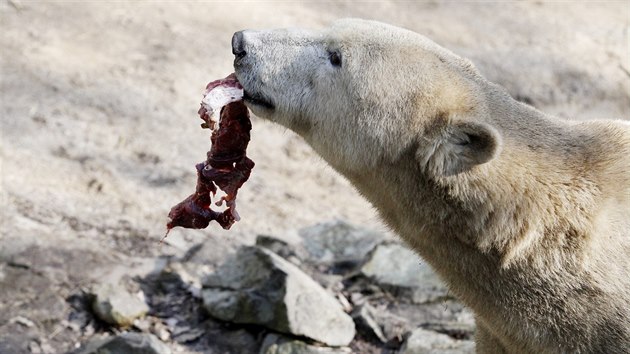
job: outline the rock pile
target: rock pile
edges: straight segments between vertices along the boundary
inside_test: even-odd
[[[297,336],[303,336],[333,346],[344,346],[351,342],[355,334],[354,324],[351,317],[343,311],[341,304],[328,292],[302,271],[271,251],[258,247],[243,247],[213,274],[206,278],[203,283],[204,289],[202,293],[204,307],[211,316],[222,320],[236,323],[257,324],[276,331]]]
[[[183,257],[170,259],[161,267],[134,279],[135,286],[120,279],[111,279],[106,283],[93,286],[86,297],[87,309],[101,327],[94,332],[106,333],[88,340],[76,350],[76,354],[105,353],[134,353],[163,354],[213,348],[212,352],[276,354],[285,353],[315,354],[368,353],[472,353],[474,326],[472,314],[449,295],[448,290],[425,262],[403,245],[387,239],[379,233],[358,228],[341,221],[316,225],[300,231],[298,240],[289,241],[270,236],[259,236],[255,246],[241,246],[234,252],[215,253],[210,261],[197,254],[221,241],[212,238],[195,247]]]

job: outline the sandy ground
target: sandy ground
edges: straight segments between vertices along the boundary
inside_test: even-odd
[[[592,3],[525,1],[506,3],[493,2],[295,1],[254,2],[246,1],[218,2],[40,2],[0,1],[1,191],[0,260],[15,267],[14,257],[37,248],[29,259],[62,278],[40,292],[63,298],[78,286],[101,276],[111,263],[124,264],[130,259],[180,254],[193,244],[213,238],[218,243],[251,243],[258,234],[284,235],[317,222],[338,218],[385,231],[372,209],[345,180],[324,164],[297,136],[278,126],[255,118],[249,154],[257,164],[250,180],[239,194],[241,220],[228,233],[215,226],[203,231],[174,230],[163,247],[158,246],[170,207],[193,191],[195,180],[194,164],[204,159],[209,146],[208,131],[200,129],[196,113],[205,83],[232,72],[231,34],[245,28],[301,27],[320,28],[340,17],[359,17],[382,20],[423,33],[445,47],[471,59],[488,78],[505,86],[512,95],[556,116],[578,119],[630,117],[630,6],[626,1]],[[0,336],[3,330],[2,323],[19,312],[10,291],[0,293]],[[56,327],[42,325],[42,336]],[[24,292],[35,289],[33,284],[22,284]],[[48,251],[65,256],[48,259]],[[5,282],[2,287],[18,286]]]

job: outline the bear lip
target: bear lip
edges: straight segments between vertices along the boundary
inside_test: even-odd
[[[263,107],[269,109],[274,109],[275,107],[273,103],[268,99],[259,94],[255,93],[252,93],[246,90],[244,90],[243,99],[246,103],[248,103]]]

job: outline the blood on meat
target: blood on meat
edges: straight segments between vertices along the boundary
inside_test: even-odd
[[[174,226],[197,229],[206,228],[212,220],[217,221],[224,229],[228,229],[240,218],[236,210],[236,198],[239,188],[247,181],[254,166],[254,162],[246,156],[246,150],[250,139],[251,123],[248,110],[242,101],[242,88],[232,73],[224,79],[214,81],[208,84],[198,114],[204,122],[201,127],[212,129],[211,139],[212,145],[205,161],[196,165],[197,175],[197,183],[195,192],[173,207],[169,213],[170,220],[167,225],[167,234]],[[221,212],[210,209],[218,189],[226,193],[213,203],[218,206],[225,202],[227,208]],[[215,110],[220,110],[220,116],[218,124],[213,118]]]

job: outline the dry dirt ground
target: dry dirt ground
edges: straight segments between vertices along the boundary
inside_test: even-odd
[[[230,37],[235,31],[247,28],[300,27],[320,28],[339,17],[360,17],[380,20],[416,30],[457,53],[470,58],[488,78],[503,85],[514,96],[556,116],[575,118],[630,118],[630,6],[627,1],[573,2],[520,1],[516,2],[365,1],[181,2],[31,1],[0,1],[1,186],[0,245],[0,338],[13,338],[12,348],[24,348],[20,335],[48,338],[56,353],[72,349],[75,343],[58,321],[68,310],[67,298],[80,288],[111,271],[113,265],[128,267],[140,260],[164,255],[180,255],[195,243],[211,240],[222,250],[253,241],[257,234],[287,235],[316,222],[339,218],[355,224],[384,230],[371,207],[345,181],[322,162],[298,137],[282,128],[255,118],[249,155],[257,163],[250,180],[239,193],[241,221],[228,233],[214,226],[204,231],[174,230],[163,246],[158,246],[170,207],[193,191],[195,180],[194,164],[204,159],[209,146],[208,131],[200,129],[196,113],[205,83],[231,73]],[[34,327],[10,321],[20,315],[32,319]]]

